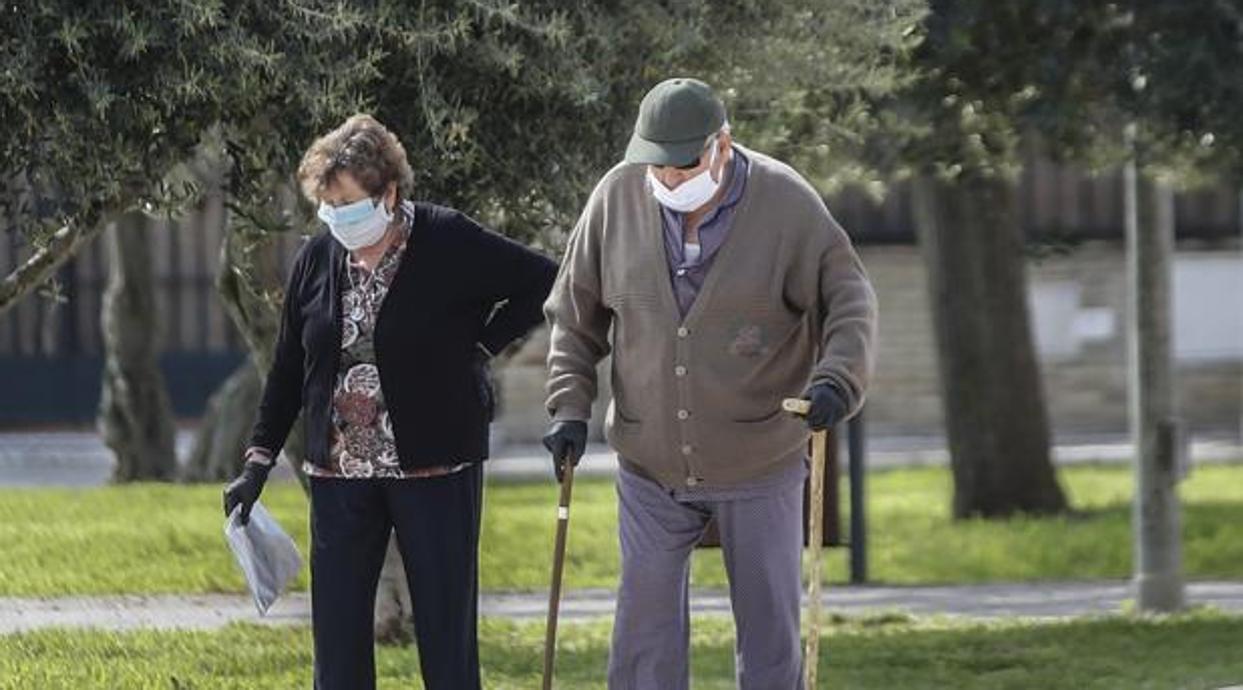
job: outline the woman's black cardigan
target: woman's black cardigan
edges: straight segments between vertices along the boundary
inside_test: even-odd
[[[544,256],[488,230],[457,210],[416,202],[411,237],[380,310],[375,329],[375,349],[383,396],[391,419],[401,466],[406,469],[484,460],[488,455],[488,429],[493,407],[492,393],[479,357],[478,344],[495,354],[543,320],[541,308],[555,280],[557,265]],[[326,230],[309,241],[297,256],[288,282],[274,360],[265,385],[251,444],[278,454],[300,410],[305,413],[306,459],[320,467],[328,466],[332,401],[341,348],[341,289],[347,252]]]

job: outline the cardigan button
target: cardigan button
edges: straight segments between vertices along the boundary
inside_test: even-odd
[[[684,377],[687,373],[687,368],[681,365],[677,365],[674,370],[676,376],[680,377]]]
[[[688,419],[690,415],[688,410],[682,409],[677,411],[677,418],[680,420],[684,420]]]
[[[690,455],[693,451],[693,446],[686,444],[681,447],[681,451],[683,455]]]
[[[689,334],[689,329],[685,327],[679,327],[677,331],[678,338],[686,338]]]

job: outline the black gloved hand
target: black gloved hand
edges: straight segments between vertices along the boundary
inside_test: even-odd
[[[805,418],[808,425],[813,431],[830,429],[844,419],[848,410],[843,397],[833,385],[826,382],[814,385],[805,393],[804,398],[811,401],[811,409]]]
[[[251,508],[258,499],[271,469],[272,465],[253,461],[247,461],[238,477],[231,482],[223,491],[223,505],[226,518],[230,515],[236,506],[241,505],[239,520],[242,525],[248,524]]]
[[[572,420],[552,422],[548,432],[543,438],[543,444],[552,454],[554,469],[558,482],[562,481],[567,461],[576,467],[585,451],[588,429],[586,421]]]

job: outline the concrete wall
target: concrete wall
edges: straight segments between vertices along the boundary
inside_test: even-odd
[[[1029,297],[1034,331],[1041,356],[1047,400],[1055,433],[1065,435],[1125,433],[1127,410],[1125,347],[1126,301],[1124,253],[1118,243],[1102,243],[1080,247],[1072,254],[1031,261]],[[1182,412],[1193,431],[1243,435],[1243,254],[1235,249],[1202,249],[1181,247],[1174,266],[1175,351]],[[881,310],[878,367],[866,408],[871,433],[890,435],[938,435],[942,434],[940,393],[924,272],[916,247],[863,247],[860,251],[878,293]],[[543,389],[547,334],[543,330],[532,337],[499,376],[504,410],[495,427],[498,441],[534,442],[544,430]],[[607,400],[607,369],[602,371],[602,400]],[[601,401],[597,401],[596,428],[602,416]]]

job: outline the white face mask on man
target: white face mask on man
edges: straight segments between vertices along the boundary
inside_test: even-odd
[[[369,198],[365,198],[356,202],[334,207],[324,202],[320,203],[317,214],[320,219],[327,224],[333,236],[348,250],[353,251],[370,246],[380,241],[392,220],[393,215],[382,202]]]
[[[660,204],[676,212],[685,213],[698,209],[712,199],[719,189],[721,181],[713,178],[711,173],[717,159],[718,141],[715,136],[710,144],[711,150],[709,163],[706,169],[672,189],[665,186],[653,173],[650,165],[647,170],[647,178],[653,195]]]

